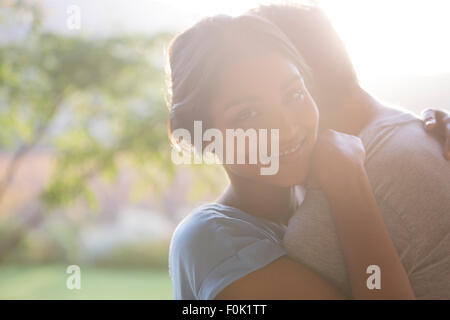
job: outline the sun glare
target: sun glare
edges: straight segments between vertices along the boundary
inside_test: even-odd
[[[319,5],[325,10],[344,41],[361,79],[365,78],[369,74],[373,76],[379,74],[387,75],[394,74],[432,74],[450,71],[450,42],[447,35],[450,30],[450,20],[447,16],[450,12],[450,1],[441,0],[318,0]],[[178,9],[190,13],[192,22],[203,16],[221,13],[235,15],[262,3],[284,3],[288,1],[230,0],[226,1],[194,0],[188,2],[181,0],[170,0],[170,5]]]
[[[361,77],[368,73],[373,74],[430,74],[450,71],[450,43],[447,39],[450,28],[450,21],[448,17],[450,10],[450,1],[422,0],[378,0],[374,1],[348,0],[337,1],[323,0],[321,4],[331,18],[334,25],[343,38],[357,70]]]

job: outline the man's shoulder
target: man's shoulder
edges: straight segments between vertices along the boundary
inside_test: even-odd
[[[444,158],[440,141],[425,131],[421,120],[410,114],[400,114],[396,116],[380,120],[365,131],[361,138],[366,148],[366,156],[365,167],[376,196],[384,203],[389,199],[389,205],[399,211],[401,207],[411,211],[418,210],[426,210],[426,206],[431,207],[430,202],[434,202],[436,212],[440,212],[449,206],[450,181],[450,163]]]
[[[366,149],[367,158],[367,162],[374,161],[381,161],[386,163],[389,161],[402,161],[406,160],[420,165],[424,161],[432,161],[443,162],[442,149],[440,142],[424,130],[422,122],[418,117],[413,114],[399,110],[395,112],[392,112],[378,117],[371,123],[367,127],[363,129],[359,135]]]

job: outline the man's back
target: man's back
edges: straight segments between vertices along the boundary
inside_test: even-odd
[[[422,122],[410,114],[398,113],[378,119],[364,129],[360,135],[366,149],[367,158],[365,165],[375,196],[386,225],[409,277],[417,298],[427,299],[438,298],[450,299],[450,163],[443,158],[441,147],[436,139],[427,135],[422,126]],[[350,294],[350,288],[346,272],[343,255],[326,199],[320,190],[308,189],[302,205],[290,220],[284,239],[284,245],[289,255],[331,280],[345,293]],[[383,270],[381,270],[381,284],[383,280]]]

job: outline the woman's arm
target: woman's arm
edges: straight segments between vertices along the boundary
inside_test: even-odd
[[[354,299],[407,299],[414,298],[414,294],[403,266],[385,226],[383,219],[376,202],[364,167],[365,151],[359,138],[334,131],[328,130],[320,136],[312,161],[313,172],[329,201],[333,217],[346,261],[347,269]],[[372,265],[377,265],[381,271],[381,289],[370,290],[367,285],[367,268]]]
[[[345,258],[353,297],[360,299],[410,299],[415,297],[408,278],[400,259],[385,226],[383,219],[373,195],[366,173],[362,166],[356,166],[341,172],[347,176],[339,189],[325,192],[330,204],[334,220]],[[368,290],[367,281],[370,274],[366,274],[367,268],[372,265],[380,267],[381,289]]]
[[[277,259],[263,267],[235,281],[222,290],[215,298],[218,300],[291,300],[314,299],[326,300],[345,299],[347,298],[327,281],[303,265],[293,260],[286,255]]]

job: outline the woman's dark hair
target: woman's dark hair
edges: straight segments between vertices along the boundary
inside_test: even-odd
[[[193,121],[202,120],[204,129],[208,127],[209,113],[209,106],[218,76],[226,68],[229,63],[246,54],[257,54],[269,50],[274,50],[283,54],[295,64],[304,77],[308,77],[308,68],[294,46],[282,31],[269,21],[262,17],[250,14],[235,17],[220,15],[203,19],[193,26],[175,37],[171,42],[168,49],[169,66],[168,71],[169,106],[170,112],[168,128],[171,141],[175,144],[178,143],[173,140],[172,133],[179,128],[187,129],[193,137]]]
[[[286,35],[301,54],[311,69],[311,75],[306,84],[320,111],[332,107],[340,106],[348,94],[349,89],[358,82],[357,76],[344,44],[335,30],[327,16],[315,2],[302,4],[278,5],[261,6],[249,12],[258,15],[267,19],[279,27]]]

